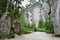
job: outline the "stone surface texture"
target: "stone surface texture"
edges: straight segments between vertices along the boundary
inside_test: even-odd
[[[50,10],[49,6],[47,2],[37,1],[39,2],[36,2],[30,5],[27,9],[25,13],[25,18],[26,22],[31,24],[34,23],[36,24],[36,28],[37,27],[40,19],[43,19],[44,22],[47,16],[48,18],[49,8]]]
[[[52,13],[54,13],[54,22],[53,20],[54,24],[54,29],[55,35],[60,35],[60,0],[51,0],[52,6],[52,10],[53,8]]]
[[[9,16],[9,12],[5,12],[3,16],[1,17],[0,22],[0,35],[5,38],[6,37],[7,37],[10,32],[11,26],[11,17]]]

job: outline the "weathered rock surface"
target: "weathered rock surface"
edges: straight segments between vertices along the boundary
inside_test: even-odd
[[[52,10],[53,8],[52,13],[54,13],[54,29],[55,35],[60,35],[60,0],[51,0],[52,5],[51,3],[52,7]]]
[[[39,1],[37,2],[36,2],[30,5],[25,13],[25,18],[26,22],[31,24],[34,23],[36,24],[36,27],[38,27],[39,20],[42,19],[44,22],[45,20],[48,16],[49,10],[50,12],[49,4],[46,2]]]
[[[3,13],[5,14],[1,17],[0,22],[0,35],[5,38],[6,37],[7,37],[10,31],[11,27],[11,18],[9,14],[9,12],[5,12],[7,13]]]

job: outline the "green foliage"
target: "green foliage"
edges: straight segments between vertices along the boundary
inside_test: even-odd
[[[43,20],[40,20],[38,26],[40,28],[44,27],[43,26]]]
[[[31,23],[25,25],[27,26],[24,26],[30,29],[34,29],[36,27],[34,23],[30,24]]]
[[[49,33],[53,34],[54,32],[53,21],[54,20],[47,19],[44,23],[41,19],[39,22],[39,26],[38,24],[39,28],[38,26],[37,31]]]
[[[0,17],[3,15],[6,10],[6,8],[7,0],[0,0]]]
[[[20,17],[16,19],[18,20],[16,21],[19,21],[21,25],[21,34],[27,34],[32,32],[33,31],[34,31],[35,24],[30,25],[29,23],[26,23],[23,15],[24,15],[25,9],[26,8],[22,7],[20,12],[18,13],[20,13]]]
[[[27,34],[33,32],[35,27],[35,24],[29,25],[31,24],[25,24],[22,28],[21,26],[21,30],[22,34]]]
[[[33,28],[35,27],[34,24],[32,25],[26,23],[23,15],[24,15],[24,10],[22,9],[20,13],[20,18],[16,19],[21,23],[21,34],[26,34],[31,33],[34,29]]]
[[[12,18],[13,19],[15,19],[19,17],[19,9],[22,7],[18,5],[18,6],[17,8],[17,4],[20,4],[21,6],[21,1],[23,0],[12,0],[14,1],[10,0],[11,1],[5,0],[0,0],[0,17],[3,15],[7,8],[7,3],[8,5],[8,10],[6,11],[9,11]],[[16,2],[15,6],[14,3],[14,2]]]
[[[25,22],[24,16],[23,16],[24,15],[24,7],[21,8],[21,11],[19,12],[20,13],[20,17],[19,18],[17,18],[17,21],[19,21],[21,25],[21,28],[20,29],[21,29],[21,34],[27,34],[27,33],[32,33],[30,32],[32,30],[28,28],[30,27],[30,24],[28,24]],[[28,27],[29,26],[29,27]]]
[[[54,33],[53,22],[52,20],[46,20],[44,25],[45,27],[46,34],[47,33]]]
[[[14,38],[15,36],[15,34],[12,30],[9,35],[9,38]]]
[[[49,28],[49,24],[50,26],[49,21],[50,20],[46,20],[44,24],[44,25],[47,31]]]
[[[25,24],[25,26],[21,27],[21,34],[27,34],[32,32],[30,32],[31,30],[29,28],[30,25]]]
[[[31,25],[31,29],[34,29],[36,26],[33,22]]]
[[[36,31],[41,32],[45,32],[45,28],[41,28],[37,27],[36,30]]]

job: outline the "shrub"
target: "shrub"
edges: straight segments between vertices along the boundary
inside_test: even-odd
[[[43,20],[40,20],[38,26],[40,28],[44,27],[43,26]]]
[[[45,28],[41,28],[37,27],[36,30],[36,31],[41,32],[45,32]]]
[[[32,30],[33,32],[33,26],[32,28],[30,24],[25,24],[25,25],[21,27],[21,34],[26,34],[31,33]]]
[[[32,29],[34,29],[36,26],[33,22],[30,27]]]
[[[9,35],[9,38],[14,38],[15,36],[15,34],[12,30]]]
[[[49,21],[50,20],[46,20],[44,24],[46,30],[50,29],[49,28],[49,24],[50,26]]]
[[[48,33],[54,33],[53,22],[54,21],[47,19],[49,20],[46,20],[44,24],[45,28],[45,32]]]
[[[49,32],[50,33],[54,33],[53,21],[50,21]]]

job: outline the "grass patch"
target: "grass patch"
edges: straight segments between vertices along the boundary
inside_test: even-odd
[[[45,32],[45,28],[36,28],[36,31],[41,32]]]

